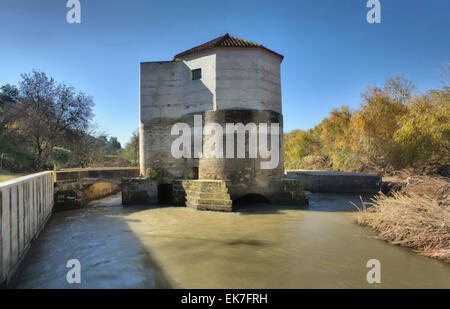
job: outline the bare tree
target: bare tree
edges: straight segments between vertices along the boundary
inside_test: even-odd
[[[88,129],[89,121],[92,117],[92,107],[94,104],[92,98],[81,92],[76,92],[74,88],[63,83],[58,83],[52,78],[47,77],[45,73],[37,71],[33,71],[29,74],[22,74],[22,80],[19,85],[19,93],[15,103],[6,112],[8,115],[6,120],[11,124],[8,127],[11,132],[20,143],[27,148],[29,148],[34,155],[33,168],[36,170],[41,170],[53,152],[54,147],[64,138],[64,134],[69,130],[85,132]]]
[[[103,163],[103,156],[107,145],[104,139],[100,137],[105,133],[100,133],[94,128],[92,127],[87,130],[76,130],[68,132],[66,140],[69,141],[69,148],[72,150],[71,155],[71,160],[74,165],[84,168],[87,167],[91,167]]]

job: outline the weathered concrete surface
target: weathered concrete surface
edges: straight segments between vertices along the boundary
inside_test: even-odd
[[[18,178],[0,183],[0,286],[7,283],[14,274],[17,268],[29,249],[32,241],[36,239],[42,229],[50,216],[53,206],[53,178],[51,172],[43,172]]]
[[[217,49],[216,54],[216,87],[215,92],[217,110],[244,108],[262,110],[271,110],[281,114],[282,112],[281,97],[281,85],[280,70],[281,58],[261,49],[241,49],[237,48],[233,49],[228,48],[226,49]]]
[[[147,178],[124,178],[122,181],[122,203],[124,206],[133,205],[153,205],[158,204],[158,182]]]
[[[186,192],[187,206],[202,210],[214,210],[231,211],[231,201],[249,194],[257,194],[262,195],[272,201],[282,204],[294,204],[303,205],[307,204],[301,183],[284,179],[283,156],[282,115],[276,112],[268,110],[238,109],[207,111],[202,114],[203,125],[210,123],[220,124],[223,128],[229,123],[241,125],[265,123],[269,124],[275,123],[280,125],[277,147],[278,149],[277,158],[263,159],[259,157],[251,158],[249,152],[250,138],[248,132],[242,145],[237,142],[239,133],[236,131],[223,135],[223,149],[233,148],[234,157],[230,158],[201,158],[196,160],[183,158],[179,159],[174,158],[170,152],[172,141],[177,137],[169,135],[170,127],[176,121],[170,121],[155,117],[151,122],[151,131],[143,131],[149,140],[148,149],[146,149],[146,162],[145,167],[149,166],[157,171],[154,185],[145,184],[145,177],[140,186],[137,179],[133,180],[134,184],[124,180],[123,189],[123,198],[124,204],[135,203],[144,203],[143,198],[155,195],[154,188],[160,184],[173,184],[177,182],[192,179],[192,168],[198,167],[198,182],[203,185],[197,189],[204,194],[212,194],[221,195],[223,191],[211,192],[206,185],[207,181],[219,181],[226,182],[227,192],[231,197],[226,198],[198,199],[195,192]],[[276,160],[273,169],[263,169],[260,164],[272,159]],[[193,123],[193,115],[186,115],[177,120],[188,123]],[[244,158],[239,158],[237,154],[238,147],[245,149]],[[203,145],[208,144],[209,136],[203,136]],[[174,199],[178,199],[178,195],[174,194]],[[234,141],[229,146],[228,141]],[[270,141],[274,138],[271,134]],[[246,134],[244,128],[242,134]],[[149,190],[154,193],[145,192]],[[148,204],[152,204],[149,199]]]
[[[381,176],[371,174],[353,173],[342,172],[324,171],[294,170],[288,170],[286,173],[288,178],[297,179],[303,186],[306,191],[314,192],[359,193],[375,193],[380,191],[382,180]]]
[[[292,185],[284,183],[283,146],[283,124],[281,94],[280,65],[284,57],[261,46],[250,48],[238,44],[234,47],[216,47],[205,50],[197,50],[193,53],[177,55],[174,61],[141,63],[140,74],[140,174],[146,178],[148,169],[158,169],[163,176],[157,180],[158,185],[171,185],[180,180],[200,180],[194,186],[199,192],[190,191],[186,193],[186,206],[198,209],[231,211],[231,200],[250,194],[258,194],[280,203],[288,203],[306,204],[307,200],[304,196],[300,184],[292,191]],[[190,132],[191,141],[199,138],[202,147],[215,147],[198,154],[193,151],[194,145],[183,149],[185,155],[175,158],[172,154],[172,144],[181,132],[172,132],[173,125],[179,123],[186,123],[184,131]],[[270,157],[263,160],[260,152],[250,154],[251,146],[261,145],[262,140],[258,134],[250,134],[250,128],[262,124],[268,124],[270,137],[265,141],[270,147]],[[152,195],[141,186],[125,184],[125,204],[130,200]],[[226,193],[219,189],[215,192],[210,191],[208,182],[226,182]],[[203,134],[203,128],[209,124],[215,127],[215,134]],[[217,153],[217,145],[222,139],[216,140],[216,136],[223,136],[223,153]],[[240,125],[240,129],[235,128],[232,133],[224,131],[227,124]],[[195,70],[201,69],[201,78],[193,80],[191,73]],[[201,120],[194,129],[194,115],[200,116]],[[278,125],[279,132],[274,133],[271,128],[272,123]],[[174,199],[179,205],[181,195],[175,192]],[[244,149],[245,155],[238,156],[237,147]],[[237,136],[244,137],[242,144],[237,142]],[[198,194],[210,196],[210,198],[197,198]],[[220,135],[218,127],[225,133]],[[230,154],[233,146],[234,156]],[[153,190],[147,183],[147,188]]]
[[[270,124],[278,124],[279,128],[277,148],[278,159],[272,168],[266,169],[261,168],[262,162],[266,162],[270,159],[262,159],[258,153],[257,158],[251,158],[249,149],[251,144],[249,134],[242,130],[247,136],[244,135],[244,158],[239,158],[237,149],[239,147],[237,130],[228,134],[224,134],[223,143],[224,152],[228,151],[233,154],[232,158],[227,158],[224,153],[222,158],[213,157],[199,159],[199,179],[206,179],[225,180],[230,182],[229,187],[232,187],[232,195],[243,195],[255,190],[264,191],[269,189],[270,182],[275,179],[280,179],[284,176],[283,155],[283,119],[280,113],[269,110],[261,110],[247,109],[247,110],[235,109],[231,110],[222,110],[205,112],[204,119],[205,125],[212,123],[216,123],[225,128],[227,123],[236,124],[240,123],[241,125],[267,123],[270,128]],[[203,145],[207,144],[208,140],[211,136],[203,136]],[[258,137],[254,137],[254,145],[259,145],[261,142]],[[275,137],[270,135],[268,146]],[[228,144],[226,140],[233,141],[233,143]]]
[[[264,197],[267,202],[284,205],[308,205],[308,200],[299,181],[295,179],[272,179],[266,186],[248,186],[247,190],[242,190],[242,186],[236,187],[231,180],[219,180],[210,179],[188,180],[179,179],[173,181],[169,186],[169,190],[164,192],[170,205],[184,206],[198,210],[204,210],[230,212],[233,211],[233,202],[237,201],[242,198],[252,195],[256,195],[260,197]],[[159,203],[161,192],[160,180],[141,177],[135,178],[124,178],[122,185],[122,203],[124,206],[133,205],[154,205]]]
[[[183,122],[193,125],[192,115],[209,113],[211,122],[214,118],[214,112],[220,117],[220,111],[229,114],[229,119],[245,123],[252,122],[266,122],[267,119],[258,119],[258,111],[279,115],[272,120],[280,123],[280,131],[282,132],[281,104],[280,57],[260,49],[232,48],[218,49],[187,56],[178,61],[141,63],[140,78],[140,163],[141,175],[145,174],[146,170],[151,167],[163,167],[176,178],[187,178],[192,179],[190,173],[193,168],[198,167],[198,159],[174,159],[171,154],[171,143],[177,137],[171,135],[172,124]],[[194,69],[202,69],[202,76],[201,80],[192,80],[190,71]],[[253,117],[249,117],[243,110],[253,110]],[[282,149],[280,155],[282,167]],[[233,112],[228,110],[237,110]]]
[[[55,181],[58,186],[64,187],[64,185],[70,185],[74,183],[89,184],[105,181],[120,184],[123,177],[135,177],[139,176],[139,168],[135,167],[102,167],[98,168],[86,168],[64,169],[55,172]]]

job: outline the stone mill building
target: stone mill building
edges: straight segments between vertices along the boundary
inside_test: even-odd
[[[285,179],[283,164],[283,125],[280,68],[283,56],[259,44],[227,34],[175,55],[172,61],[142,62],[140,68],[140,178],[123,180],[123,205],[135,203],[173,203],[203,210],[232,211],[233,201],[250,196],[262,198],[269,202],[280,204],[307,204],[302,187],[296,180]],[[227,123],[240,124],[245,130],[249,128],[248,124],[267,124],[268,128],[277,123],[279,127],[275,141],[277,145],[271,145],[274,132],[270,128],[267,142],[268,148],[276,147],[279,155],[272,168],[261,168],[262,164],[270,159],[250,154],[251,139],[249,131],[245,131],[245,156],[237,156],[237,131],[225,133]],[[211,123],[224,127],[223,143],[224,153],[232,146],[233,157],[196,155],[196,139],[204,147],[211,137],[201,130]],[[186,156],[176,157],[171,153],[172,145],[179,135],[173,134],[172,127],[178,123],[187,124],[191,128],[192,143]],[[230,134],[234,136],[234,145],[227,144],[227,138]],[[200,130],[194,128],[196,124],[201,124]],[[261,143],[261,136],[256,142]]]

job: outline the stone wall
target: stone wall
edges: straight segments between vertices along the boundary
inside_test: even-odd
[[[222,180],[186,180],[181,182],[183,188],[186,194],[186,201],[185,203],[186,207],[192,208],[198,210],[204,210],[228,212],[232,212],[232,201],[228,192],[227,182]]]
[[[171,153],[171,146],[173,141],[179,136],[171,135],[171,128],[176,123],[182,122],[186,123],[193,129],[194,115],[187,115],[177,118],[154,118],[141,125],[140,136],[144,136],[140,146],[142,153],[140,157],[141,163],[141,175],[145,176],[148,168],[158,168],[161,172],[165,173],[165,179],[170,182],[174,179],[181,178],[193,178],[193,167],[198,166],[198,159],[190,158],[182,158],[178,159],[173,157]],[[204,113],[197,113],[201,115]]]
[[[269,160],[261,158],[258,151],[257,158],[249,158],[249,137],[246,133],[245,144],[245,158],[237,158],[237,133],[234,133],[234,158],[201,158],[199,161],[199,179],[207,179],[224,180],[229,181],[228,189],[230,194],[233,199],[249,193],[261,193],[267,191],[273,179],[280,179],[284,176],[283,157],[283,122],[281,114],[273,111],[251,110],[241,110],[235,109],[231,110],[209,111],[205,113],[205,124],[213,122],[217,123],[225,128],[227,123],[241,123],[245,125],[251,122],[257,125],[261,123],[267,123],[269,127],[271,123],[277,123],[280,125],[278,149],[279,153],[278,165],[273,169],[261,169],[261,162]],[[227,146],[226,139],[226,135],[224,135],[223,145],[225,150]],[[204,144],[209,137],[204,135]],[[267,144],[270,146],[270,137]]]
[[[31,242],[36,238],[45,225],[52,212],[53,204],[53,177],[51,172],[42,172],[35,174],[22,177],[0,183],[0,224],[1,228],[0,241],[0,285],[5,284],[12,276],[29,249]]]
[[[122,181],[122,206],[137,205],[153,205],[158,204],[158,181],[153,180],[148,178],[136,177],[138,178],[124,178]]]

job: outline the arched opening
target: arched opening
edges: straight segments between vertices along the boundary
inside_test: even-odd
[[[104,182],[98,182],[100,183],[95,183],[83,190],[83,200],[86,202],[98,199],[100,199],[109,195],[117,193],[121,190],[120,186],[114,183]]]
[[[250,193],[233,200],[233,208],[241,206],[249,205],[262,204],[271,204],[271,203],[270,199],[269,199],[263,195],[254,193]]]
[[[170,184],[161,184],[159,185],[158,186],[158,204],[171,204],[172,202],[172,185]]]

